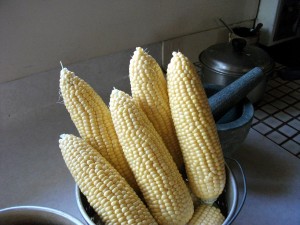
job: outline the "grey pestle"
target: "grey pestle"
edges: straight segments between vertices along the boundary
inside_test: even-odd
[[[246,97],[248,93],[262,81],[264,77],[264,73],[260,67],[256,67],[251,70],[239,78],[228,85],[218,92],[213,95],[208,99],[215,121],[218,121],[229,109],[237,104]]]

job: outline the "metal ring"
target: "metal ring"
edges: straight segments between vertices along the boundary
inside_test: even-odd
[[[241,165],[236,159],[225,157],[226,160],[229,160],[227,159],[234,161],[238,167],[240,171],[243,183],[243,196],[241,201],[240,204],[239,204],[235,214],[234,215],[228,222],[227,224],[229,225],[230,224],[236,219],[242,208],[245,202],[247,194],[246,179],[243,169]],[[234,176],[234,173],[233,174]],[[239,203],[239,200],[238,201]]]

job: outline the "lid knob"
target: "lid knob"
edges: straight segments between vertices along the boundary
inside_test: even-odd
[[[247,41],[245,39],[241,38],[236,38],[232,39],[231,43],[233,47],[234,51],[238,52],[242,52],[246,45],[247,45]]]

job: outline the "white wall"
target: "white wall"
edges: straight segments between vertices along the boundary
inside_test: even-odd
[[[223,26],[217,21],[220,16],[228,23],[231,24],[254,19],[256,15],[259,0],[154,0],[150,1],[144,0],[112,0],[108,1],[100,0],[87,0],[83,1],[77,0],[10,0],[0,2],[0,83],[14,80],[35,73],[57,68],[60,60],[66,65],[91,58],[116,52],[133,47],[162,41],[201,31],[208,30]]]

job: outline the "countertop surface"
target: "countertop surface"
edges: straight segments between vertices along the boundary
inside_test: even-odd
[[[20,80],[0,85],[0,191],[0,209],[13,206],[30,205],[49,207],[63,211],[83,221],[76,203],[75,194],[75,183],[64,163],[58,144],[60,134],[65,133],[78,134],[64,106],[58,96],[59,69]],[[241,148],[231,156],[240,162],[243,168],[247,181],[248,194],[243,208],[233,224],[238,225],[300,225],[300,160],[297,151],[292,154],[274,141],[268,136],[271,132],[263,134],[257,127],[258,121],[268,125],[267,121],[255,119],[254,124]],[[126,74],[128,67],[127,61],[116,66],[116,61],[124,62],[113,57],[104,58],[92,60],[74,66],[69,69],[82,74],[96,74],[90,77],[86,76],[87,81],[98,87],[98,92],[107,101],[109,93],[113,86],[125,91],[128,86],[128,76],[122,76],[114,80],[110,79],[111,76],[117,77],[118,74]],[[126,52],[116,56],[116,58],[127,58],[130,53]],[[297,137],[294,133],[292,137],[297,142]],[[299,84],[296,91],[299,95]],[[156,52],[161,53],[158,46]],[[104,70],[110,72],[104,74]],[[299,115],[295,118],[299,121]],[[152,52],[156,49],[152,48]]]
[[[75,184],[63,161],[58,145],[59,134],[67,132],[77,134],[74,127],[62,104],[57,104],[39,109],[25,115],[21,118],[16,118],[12,121],[1,131],[0,154],[0,185],[1,195],[0,208],[22,205],[32,205],[49,207],[61,210],[83,220],[76,205],[75,196]],[[232,156],[242,164],[247,180],[248,193],[245,204],[240,214],[233,224],[245,225],[258,224],[283,224],[296,225],[300,224],[300,160],[253,129],[252,128],[242,147]]]

